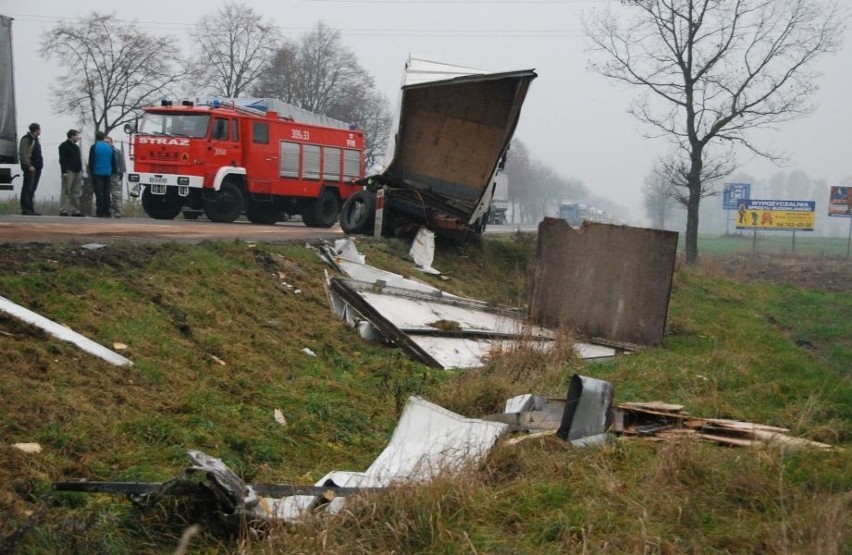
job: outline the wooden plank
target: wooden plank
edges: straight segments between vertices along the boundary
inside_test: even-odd
[[[751,431],[758,430],[781,433],[785,433],[790,431],[789,429],[757,423],[726,419],[705,418],[701,419],[708,424],[721,427],[746,431]]]
[[[671,404],[660,401],[652,401],[650,402],[622,402],[617,404],[617,406],[622,408],[646,411],[652,411],[664,413],[680,413],[686,407],[683,405]]]
[[[555,435],[556,430],[549,430],[541,432],[535,433],[508,439],[503,443],[506,445],[516,445],[522,442],[533,439],[547,437],[545,436]]]
[[[767,444],[782,444],[785,446],[795,448],[806,448],[833,449],[832,445],[822,443],[802,438],[791,436],[784,434],[758,430],[753,433],[757,439]]]
[[[698,433],[698,437],[715,442],[734,446],[747,447],[752,447],[758,442],[748,439],[737,438],[729,436],[704,433]]]

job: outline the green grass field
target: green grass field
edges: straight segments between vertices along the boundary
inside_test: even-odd
[[[722,255],[738,253],[773,253],[785,255],[795,254],[800,255],[820,255],[842,257],[846,257],[850,242],[845,238],[814,236],[808,233],[802,232],[797,233],[793,244],[793,234],[777,232],[773,234],[757,232],[756,240],[752,232],[745,232],[741,235],[713,236],[705,235],[699,236],[699,254]],[[684,233],[680,237],[681,248],[683,247]]]
[[[852,295],[792,287],[740,283],[684,267],[676,271],[664,346],[610,361],[585,364],[565,348],[549,355],[525,350],[505,354],[476,371],[442,372],[415,363],[398,349],[366,342],[332,315],[321,283],[324,266],[314,252],[301,246],[211,242],[196,246],[115,243],[95,252],[72,245],[0,245],[0,294],[110,347],[119,343],[136,366],[122,370],[0,314],[0,553],[174,553],[187,526],[202,525],[191,541],[190,553],[843,553],[849,551],[852,501]],[[497,446],[483,464],[426,484],[406,485],[351,501],[340,515],[315,514],[299,525],[275,525],[263,535],[234,536],[195,508],[171,502],[141,510],[120,496],[52,492],[52,482],[75,479],[159,482],[180,474],[188,464],[185,451],[196,448],[222,459],[247,481],[310,484],[331,470],[364,470],[383,449],[407,398],[415,394],[471,418],[500,411],[507,396],[530,392],[562,398],[574,372],[612,381],[618,400],[681,402],[691,414],[748,420],[791,428],[791,433],[839,447],[825,452],[733,448],[690,441],[658,442],[626,437],[603,447],[574,448],[553,437]],[[529,235],[458,247],[440,245],[434,265],[451,279],[416,275],[452,292],[516,306],[525,303],[535,245]],[[414,273],[403,242],[363,240],[359,246],[369,263],[403,274]],[[19,442],[39,442],[41,454],[25,454],[10,446]],[[275,408],[286,416],[286,427],[272,419]]]

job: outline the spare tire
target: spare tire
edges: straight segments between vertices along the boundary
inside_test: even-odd
[[[341,209],[340,220],[341,229],[347,234],[367,234],[372,233],[375,219],[375,194],[366,190],[362,190],[356,192],[348,198]]]

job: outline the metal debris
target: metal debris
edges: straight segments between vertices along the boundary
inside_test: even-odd
[[[133,362],[119,354],[64,326],[59,324],[5,298],[0,295],[0,311],[4,312],[17,319],[40,328],[58,339],[72,343],[87,352],[119,367],[133,367]]]
[[[326,290],[333,311],[366,338],[379,338],[404,349],[414,358],[428,365],[444,369],[482,367],[494,354],[524,346],[541,350],[548,350],[555,344],[556,332],[528,324],[524,312],[518,309],[455,296],[430,285],[367,265],[360,254],[351,248],[351,240],[345,239],[320,249],[324,260],[353,279],[330,277],[326,273]],[[599,358],[615,356],[615,348],[581,342],[574,345],[581,358]]]
[[[504,424],[466,418],[420,398],[411,397],[387,446],[365,472],[333,471],[327,474],[313,486],[298,486],[286,484],[246,484],[220,460],[197,450],[187,451],[194,464],[178,477],[163,483],[96,482],[80,481],[54,483],[54,489],[62,491],[123,493],[140,505],[148,505],[163,497],[184,496],[206,501],[212,514],[220,514],[235,522],[247,522],[300,519],[304,512],[321,506],[332,512],[340,511],[347,496],[378,491],[399,483],[425,482],[442,473],[457,471],[486,455],[508,427]]]

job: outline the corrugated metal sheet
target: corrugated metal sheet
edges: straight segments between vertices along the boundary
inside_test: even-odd
[[[282,141],[280,145],[280,176],[298,178],[299,176],[300,144],[296,143]]]
[[[348,149],[344,150],[344,178],[349,179],[357,179],[360,177],[361,167],[361,156],[359,151]]]
[[[303,144],[302,147],[302,179],[319,179],[321,176],[321,170],[320,166],[321,160],[321,147],[317,145]]]
[[[340,180],[341,174],[341,161],[342,153],[340,148],[324,146],[323,161],[323,175],[325,179],[337,181]]]

